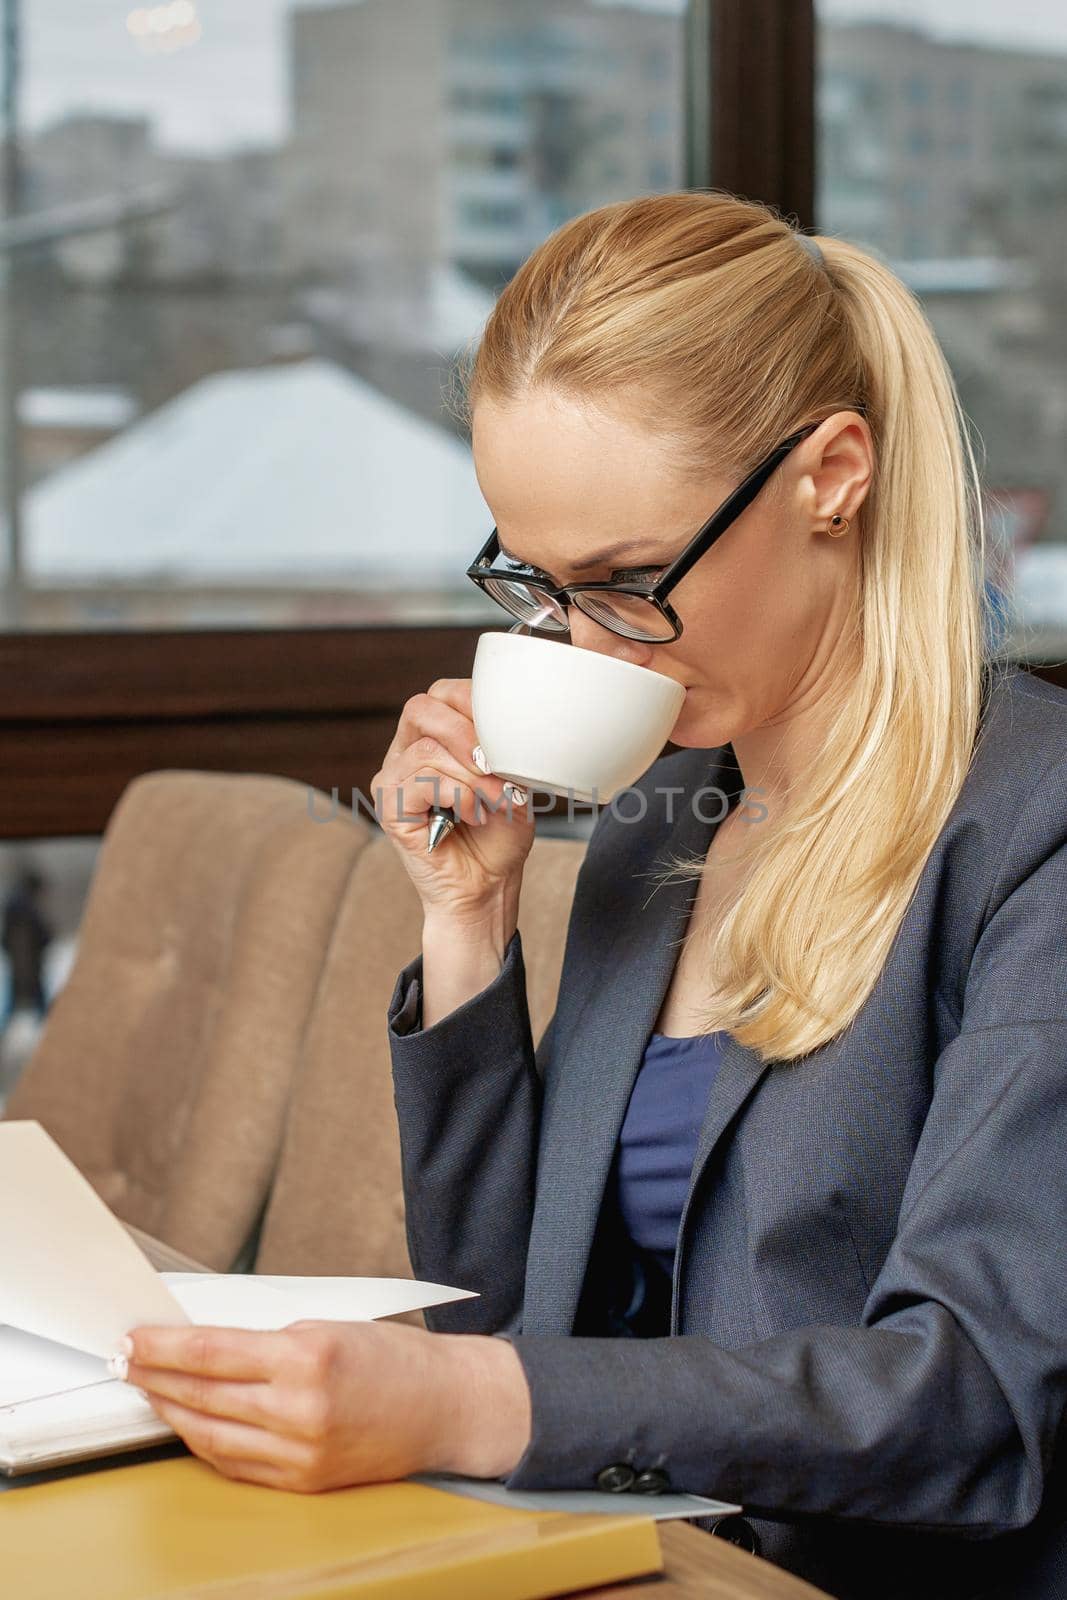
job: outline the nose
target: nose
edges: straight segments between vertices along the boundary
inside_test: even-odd
[[[655,647],[646,642],[629,639],[615,633],[599,624],[576,606],[572,604],[568,609],[571,643],[577,647],[594,651],[639,665],[648,666]]]

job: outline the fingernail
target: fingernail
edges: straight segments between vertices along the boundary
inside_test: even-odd
[[[472,759],[474,763],[482,773],[487,775],[491,773],[491,769],[484,751],[479,743],[472,749]]]
[[[128,1359],[125,1354],[115,1353],[107,1360],[107,1368],[111,1376],[122,1381],[126,1381],[128,1377]]]
[[[517,806],[522,807],[526,805],[528,797],[526,791],[521,787],[510,782],[505,782],[503,787],[505,792],[514,802]]]

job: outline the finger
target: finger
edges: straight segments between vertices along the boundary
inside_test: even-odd
[[[472,680],[468,678],[442,678],[434,681],[427,690],[410,697],[404,708],[412,700],[420,700],[427,696],[453,708],[464,716],[472,719]]]
[[[438,735],[464,762],[468,759],[475,740],[468,680],[442,680],[435,681],[427,691],[414,694],[404,702],[393,737],[383,762],[383,769],[422,734],[429,732]],[[468,685],[466,695],[461,691],[464,683]]]
[[[436,683],[428,691],[411,696],[405,703],[401,711],[399,729],[409,736],[407,742],[411,742],[422,734],[432,733],[448,746],[459,759],[468,762],[476,737],[473,720],[469,713],[469,696],[465,702]],[[441,680],[447,685],[449,680]]]
[[[207,1416],[171,1400],[150,1396],[150,1402],[157,1413],[184,1441],[194,1453],[210,1461],[225,1459],[257,1462],[287,1470],[298,1469],[306,1460],[299,1445],[270,1431],[232,1420]]]
[[[397,764],[420,737],[430,734],[461,764],[462,776],[483,774],[484,768],[474,761],[476,734],[470,698],[470,678],[438,678],[425,693],[412,695],[405,702],[381,767],[370,781],[374,796],[397,783]],[[378,801],[379,815],[383,808]]]
[[[468,718],[472,718],[472,678],[444,678],[436,680],[427,691],[429,695],[451,706]]]
[[[270,1462],[228,1457],[211,1458],[210,1465],[223,1476],[230,1479],[278,1489],[295,1489],[301,1486],[292,1467],[282,1467]]]
[[[211,1465],[224,1476],[240,1481],[244,1481],[296,1493],[318,1493],[331,1488],[346,1487],[363,1480],[347,1472],[342,1477],[325,1469],[325,1464],[313,1460],[283,1464],[265,1461],[226,1457],[212,1458]]]
[[[257,1427],[270,1427],[280,1420],[278,1396],[269,1384],[254,1380],[236,1381],[211,1377],[163,1368],[153,1368],[130,1362],[126,1382],[145,1391],[149,1397],[173,1400],[198,1413],[245,1422]]]
[[[475,785],[483,786],[486,794],[492,793],[494,784],[500,782],[491,775],[482,774],[471,758],[468,762],[458,759],[442,741],[433,734],[421,734],[396,759],[391,775],[394,781],[401,785],[408,786],[421,774],[439,777],[443,804],[445,796],[451,796],[453,785],[468,787]],[[419,783],[417,787],[433,787]]]
[[[178,1327],[146,1326],[134,1329],[129,1336],[133,1347],[128,1362],[144,1368],[164,1368],[216,1378],[244,1380],[263,1380],[271,1378],[282,1362],[287,1346],[283,1335],[276,1331],[261,1332],[238,1329],[186,1325]]]
[[[381,818],[384,824],[414,820],[434,806],[458,809],[462,820],[469,822],[490,817],[494,807],[500,809],[503,802],[503,780],[462,765],[432,735],[423,735],[397,759],[390,786],[383,791]]]

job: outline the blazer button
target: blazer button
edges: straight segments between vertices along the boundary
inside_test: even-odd
[[[749,1553],[759,1556],[760,1550],[760,1541],[758,1533],[747,1519],[738,1515],[731,1515],[717,1521],[712,1530],[713,1534],[730,1542]]]
[[[633,1493],[641,1494],[662,1494],[671,1488],[670,1478],[662,1468],[650,1468],[638,1474],[632,1486]]]
[[[633,1486],[637,1475],[632,1467],[625,1463],[616,1463],[605,1467],[598,1472],[596,1479],[597,1488],[609,1493],[618,1493],[627,1491]]]

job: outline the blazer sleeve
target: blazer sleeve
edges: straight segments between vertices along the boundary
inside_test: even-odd
[[[637,1341],[525,1336],[507,1330],[531,1387],[533,1427],[530,1445],[504,1483],[514,1489],[592,1487],[599,1469],[614,1462],[665,1469],[674,1488],[739,1501],[754,1514],[782,1518],[812,1514],[983,1538],[1024,1527],[1036,1516],[1064,1417],[1067,1388],[1067,1177],[1067,851],[1062,771],[1020,815],[993,880],[967,972],[959,1033],[932,1065],[933,1094],[906,1186],[895,1238],[857,1326],[802,1326],[730,1351],[697,1334]]]
[[[480,1298],[427,1309],[424,1318],[432,1331],[486,1333],[520,1329],[535,1182],[543,1063],[552,1047],[553,1017],[535,1053],[528,1008],[521,935],[517,929],[508,945],[500,972],[484,989],[428,1028],[421,1027],[422,953],[400,972],[388,1008],[388,1033],[399,1131],[409,1253],[417,1278],[476,1291]]]

